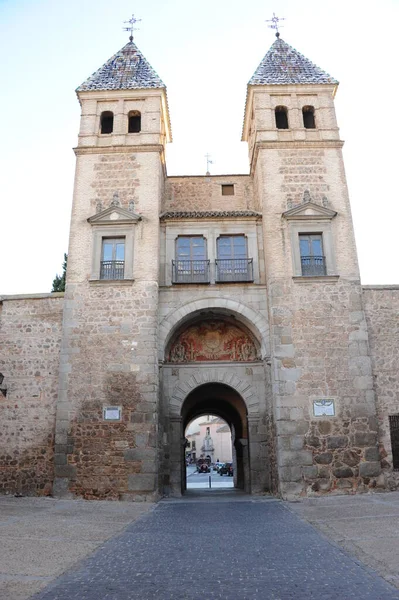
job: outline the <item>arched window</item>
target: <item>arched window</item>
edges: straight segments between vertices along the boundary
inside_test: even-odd
[[[128,117],[128,133],[137,133],[141,131],[141,113],[138,111],[130,111]]]
[[[315,122],[314,107],[310,106],[304,106],[302,110],[304,127],[308,129],[313,129],[316,127]]]
[[[109,111],[106,111],[101,114],[100,122],[101,130],[101,134],[108,134],[113,132],[113,129],[114,117],[113,113]]]
[[[282,106],[277,106],[275,109],[275,113],[276,127],[279,129],[287,129],[289,128],[288,119],[288,112],[286,107]]]

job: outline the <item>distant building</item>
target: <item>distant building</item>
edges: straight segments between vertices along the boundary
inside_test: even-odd
[[[210,458],[212,463],[217,461],[224,462],[232,462],[232,441],[231,432],[226,422],[217,417],[208,416],[204,421],[199,419],[190,427],[186,435],[189,445],[186,449],[186,457],[195,460],[199,458]]]

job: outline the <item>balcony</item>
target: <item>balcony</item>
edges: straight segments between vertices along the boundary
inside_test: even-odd
[[[210,283],[210,260],[172,260],[172,284],[195,284],[197,283],[204,284]]]
[[[243,258],[239,259],[216,259],[216,283],[233,282],[253,282],[254,279],[253,274],[253,259]]]
[[[324,256],[301,256],[301,262],[302,276],[310,276],[308,277],[317,276],[326,276],[326,262]]]
[[[100,279],[109,280],[119,280],[124,279],[124,261],[101,261],[100,270]]]

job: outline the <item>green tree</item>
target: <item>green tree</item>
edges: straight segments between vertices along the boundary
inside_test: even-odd
[[[64,292],[65,290],[66,276],[67,262],[67,258],[68,258],[66,253],[64,253],[64,261],[62,266],[63,270],[63,272],[61,276],[57,274],[53,281],[53,286],[51,292]]]

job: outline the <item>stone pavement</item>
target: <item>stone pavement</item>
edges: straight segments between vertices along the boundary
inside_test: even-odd
[[[136,519],[153,508],[154,504],[91,501],[77,500],[58,500],[50,498],[15,498],[11,496],[0,496],[0,600],[26,600],[56,577],[91,553],[106,540],[121,531]]]
[[[304,518],[347,551],[375,570],[388,580],[399,588],[399,492],[367,494],[353,496],[332,496],[314,499],[305,499],[301,502],[289,504],[290,509],[302,518]]]
[[[342,600],[360,598],[364,600],[399,600],[399,591],[358,560],[339,548],[336,542],[348,544],[347,549],[369,563],[372,556],[388,563],[383,573],[394,581],[399,572],[397,533],[399,510],[399,493],[309,499],[291,504],[268,498],[254,498],[232,491],[190,492],[184,499],[162,501],[157,506],[145,504],[0,497],[0,598],[6,600],[108,600],[195,600],[212,599],[237,600]],[[308,520],[324,532],[319,533],[303,519]],[[67,569],[66,573],[54,581],[50,580]],[[336,541],[330,542],[325,536],[324,531]],[[49,585],[32,597],[45,584]]]

